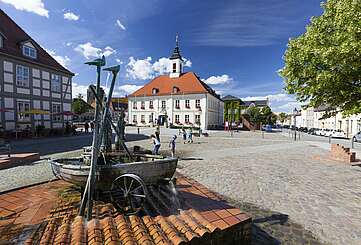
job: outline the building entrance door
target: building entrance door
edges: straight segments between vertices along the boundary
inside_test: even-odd
[[[159,115],[158,120],[158,125],[163,126],[166,124],[167,120],[167,116],[165,115]]]

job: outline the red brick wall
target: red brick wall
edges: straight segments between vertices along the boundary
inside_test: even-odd
[[[343,146],[338,144],[332,144],[331,147],[331,153],[330,155],[332,159],[339,160],[348,163],[355,162],[356,160],[356,156],[355,152],[351,152],[349,148]]]

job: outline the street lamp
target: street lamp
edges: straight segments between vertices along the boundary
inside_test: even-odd
[[[298,112],[297,108],[294,108],[293,112],[294,118],[294,131],[295,129],[294,136],[294,141],[296,141],[296,135],[297,137],[296,133],[297,135],[296,130],[296,117]]]

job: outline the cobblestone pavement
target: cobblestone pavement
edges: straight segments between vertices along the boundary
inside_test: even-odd
[[[16,166],[16,167],[0,170],[0,192],[2,192],[13,189],[38,183],[49,181],[55,178],[53,174],[50,166],[47,160],[41,160],[31,164]],[[63,153],[59,153],[45,156],[46,157],[55,157],[53,158],[62,157],[70,157],[79,155],[80,150],[75,151]]]
[[[312,157],[327,154],[326,150],[309,141],[305,142],[294,142],[279,134],[266,134],[264,140],[259,132],[245,132],[235,133],[232,137],[224,132],[211,132],[210,137],[195,138],[195,143],[190,145],[178,143],[177,149],[184,157],[179,163],[179,172],[193,178],[215,191],[233,200],[235,205],[250,213],[254,219],[254,236],[255,244],[321,244],[320,241],[336,245],[340,244],[357,245],[361,244],[361,168],[327,160],[316,160]],[[162,134],[162,149],[166,150],[168,138],[173,132],[167,131]],[[136,143],[150,146],[150,141],[141,141]]]
[[[232,201],[236,206],[251,214],[254,220],[253,231],[254,244],[331,244],[336,245],[343,244],[352,245],[361,244],[361,168],[327,160],[322,161],[316,160],[312,156],[322,156],[328,152],[313,141],[302,141],[294,142],[281,134],[265,134],[264,140],[260,132],[246,132],[234,133],[233,138],[227,133],[219,131],[212,131],[209,137],[195,138],[194,144],[182,144],[179,136],[177,140],[177,152],[181,158],[178,171],[185,175],[193,178]],[[0,171],[0,192],[4,190],[48,180],[53,177],[50,168],[46,163],[41,162],[28,166],[21,166]],[[162,129],[161,135],[162,151],[168,153],[167,147],[170,136],[178,132],[174,130]],[[128,145],[140,145],[150,148],[150,140],[142,140],[128,143]],[[140,133],[149,134],[153,133],[154,129],[142,128]],[[135,133],[137,128],[129,128],[128,132]]]

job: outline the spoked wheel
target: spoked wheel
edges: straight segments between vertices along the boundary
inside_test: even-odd
[[[112,183],[110,195],[112,203],[119,209],[123,211],[124,213],[129,215],[134,214],[141,210],[145,201],[147,193],[146,187],[144,183],[140,177],[134,174],[125,174],[116,178]]]

